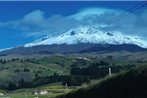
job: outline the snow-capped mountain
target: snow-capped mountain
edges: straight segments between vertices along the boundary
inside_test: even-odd
[[[117,31],[111,32],[105,31],[100,28],[99,27],[99,26],[94,25],[92,26],[80,26],[76,28],[71,29],[66,32],[61,34],[62,35],[54,36],[46,36],[35,41],[24,45],[22,46],[16,47],[9,50],[2,51],[1,50],[0,55],[19,54],[27,55],[34,54],[57,54],[55,53],[64,54],[83,53],[89,53],[93,52],[97,53],[106,52],[128,51],[129,52],[138,52],[147,51],[147,42],[139,37],[137,36],[135,36],[127,35]]]
[[[122,34],[122,33],[117,31],[111,32],[101,30],[98,26],[79,26],[79,27],[72,29],[71,29],[68,31],[60,35],[52,37],[53,36],[48,36],[35,41],[24,45],[24,47],[31,47],[41,45],[48,45],[57,44],[57,45],[61,44],[65,44],[69,45],[73,44],[84,43],[101,44],[110,44],[117,45],[126,44],[130,44],[137,45],[143,48],[147,48],[147,41],[143,40],[139,37],[137,36],[133,36]]]
[[[75,53],[82,53],[95,52],[97,53],[102,52],[106,52],[123,51],[134,52],[147,51],[147,40],[143,39],[142,37],[133,35],[125,34],[124,31],[125,33],[124,27],[126,28],[127,34],[130,30],[131,31],[135,34],[138,30],[135,33],[134,26],[134,20],[128,21],[124,19],[121,20],[116,24],[109,25],[104,22],[109,22],[110,20],[124,12],[119,10],[99,8],[90,8],[83,10],[75,14],[63,17],[59,16],[52,17],[51,19],[47,19],[44,26],[43,25],[43,30],[38,31],[39,33],[43,32],[43,36],[45,34],[48,36],[45,36],[40,38],[32,42],[9,49],[0,50],[0,55],[19,54],[49,54],[64,53],[68,54]],[[29,22],[28,16],[24,17],[25,21]],[[105,30],[104,30],[104,27],[111,29],[113,31]],[[127,26],[121,26],[121,24],[125,25],[129,25],[127,28]],[[54,33],[53,36],[48,34],[49,33]],[[135,17],[132,13],[132,15],[128,17]],[[54,20],[58,20],[55,23],[54,25]],[[115,31],[115,29],[119,29],[119,31]],[[49,21],[50,25],[47,25]],[[38,35],[42,36],[42,34]],[[141,31],[140,28],[139,31]],[[34,17],[33,20],[34,22]],[[51,27],[49,26],[52,25]]]

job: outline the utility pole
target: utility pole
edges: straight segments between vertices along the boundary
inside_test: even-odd
[[[109,66],[109,75],[111,78],[112,75],[111,68]]]
[[[28,98],[27,91],[27,87],[26,90],[26,98]]]
[[[65,87],[66,85],[66,91],[68,94],[68,84],[66,83]]]

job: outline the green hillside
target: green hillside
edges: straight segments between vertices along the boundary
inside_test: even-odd
[[[86,88],[83,88],[73,92],[71,92],[67,94],[57,97],[58,98],[146,98],[147,96],[147,66],[139,66],[141,67],[134,68],[129,71],[121,72],[120,74],[112,76],[110,79],[110,77],[106,79],[101,80],[101,82],[97,83]]]
[[[146,52],[142,53],[143,52],[132,53],[123,51],[121,52],[106,53],[98,54],[77,54],[63,55],[41,56],[35,57],[31,56],[17,57],[12,57],[8,59],[4,57],[0,59],[0,88],[6,97],[9,96],[12,98],[26,98],[26,96],[21,96],[26,94],[28,98],[33,98],[37,96],[40,98],[54,98],[55,96],[62,95],[58,98],[98,98],[99,95],[102,98],[133,98],[129,96],[133,96],[135,98],[139,98],[134,94],[139,94],[143,98],[146,90],[146,78],[147,68],[144,66],[147,65],[147,59]],[[39,95],[41,94],[35,95],[32,93],[36,91],[47,91],[48,93],[44,95]],[[109,67],[114,75],[114,76],[108,78],[109,71]],[[69,92],[72,92],[68,94],[67,93],[66,83],[68,86]],[[99,83],[90,83],[95,82],[95,79]],[[80,90],[76,90],[80,88]],[[84,84],[84,89],[83,87]]]
[[[147,64],[147,59],[146,52],[142,53],[136,52],[138,53],[132,53],[123,51],[121,52],[115,52],[109,53],[95,54],[91,53],[89,54],[78,54],[58,55],[60,54],[45,56],[39,56],[39,55],[35,57],[30,55],[31,56],[26,56],[24,55],[20,57],[16,57],[11,55],[11,58],[7,57],[1,57],[0,60],[0,89],[7,90],[13,90],[27,88],[33,88],[44,85],[59,82],[63,85],[68,84],[68,86],[80,86],[84,83],[89,83],[91,79],[92,80],[103,78],[109,74],[109,73],[108,69],[111,68],[112,69],[112,73],[118,73],[121,71],[128,70],[136,66],[137,65],[143,65]]]

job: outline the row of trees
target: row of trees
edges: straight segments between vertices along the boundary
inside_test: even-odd
[[[6,60],[0,59],[0,63],[3,64],[7,63],[6,62]]]
[[[62,81],[68,76],[60,76],[56,74],[55,74],[51,76],[42,77],[36,76],[36,78],[31,81],[25,81],[24,79],[20,79],[20,80],[16,82],[17,81],[13,82],[15,81],[9,81],[6,83],[0,86],[1,89],[9,90],[13,90],[23,88],[31,88],[41,86],[47,84],[57,82]]]

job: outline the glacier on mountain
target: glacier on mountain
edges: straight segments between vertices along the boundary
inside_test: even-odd
[[[76,28],[71,29],[68,31],[60,35],[56,36],[48,36],[35,41],[24,45],[24,47],[30,47],[40,45],[44,45],[61,44],[65,44],[70,45],[70,44],[87,43],[104,44],[112,44],[116,45],[125,44],[132,44],[137,45],[144,48],[147,48],[147,42],[139,37],[137,36],[128,35],[122,34],[123,33],[117,31],[111,32],[101,30],[99,27],[94,25],[95,26],[80,26]]]

